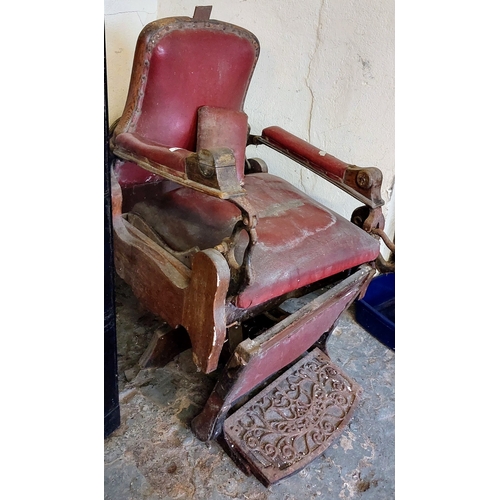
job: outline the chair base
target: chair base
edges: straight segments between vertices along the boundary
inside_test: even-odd
[[[225,420],[223,428],[225,439],[231,451],[231,456],[240,467],[248,470],[266,486],[273,484],[299,471],[323,453],[340,434],[349,421],[356,406],[361,392],[360,386],[340,371],[321,350],[315,348],[265,389]]]
[[[318,345],[320,339],[326,342],[325,332],[331,332],[341,314],[364,290],[373,276],[374,271],[370,265],[363,265],[353,274],[254,339],[247,339],[239,344],[224,368],[202,412],[193,419],[191,426],[198,439],[205,441],[216,439],[222,431],[223,424],[231,410],[248,395],[254,395],[256,390],[262,389],[265,384],[271,383],[274,376],[298,360],[305,352]]]

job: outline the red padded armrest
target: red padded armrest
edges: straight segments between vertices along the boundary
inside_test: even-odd
[[[331,182],[365,204],[373,208],[381,206],[385,203],[379,194],[382,181],[382,173],[378,168],[372,167],[361,168],[344,162],[277,126],[272,126],[264,129],[261,136],[253,136],[254,144],[264,144],[291,158],[312,171]]]
[[[291,154],[298,159],[308,163],[312,167],[321,170],[329,177],[338,180],[342,180],[348,164],[340,160],[303,140],[296,136],[277,126],[271,126],[263,130],[261,135],[264,140],[275,146]]]
[[[170,148],[162,144],[140,137],[135,134],[126,132],[116,136],[115,141],[116,154],[120,157],[120,151],[122,154],[127,153],[133,157],[128,159],[147,159],[159,164],[168,166],[171,173],[180,177],[185,177],[185,159],[191,152],[181,148]]]

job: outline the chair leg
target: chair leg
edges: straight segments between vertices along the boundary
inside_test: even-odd
[[[166,324],[156,330],[146,350],[141,357],[138,363],[141,369],[154,367],[158,368],[163,367],[177,355],[191,347],[191,343],[188,335],[185,329],[181,327],[175,329]]]

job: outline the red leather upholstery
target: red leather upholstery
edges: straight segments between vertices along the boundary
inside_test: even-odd
[[[197,111],[197,150],[223,147],[232,149],[235,156],[237,177],[240,183],[244,184],[245,151],[247,141],[248,125],[247,115],[243,112],[231,109],[208,106],[202,106]],[[135,133],[124,132],[116,136],[115,146],[133,155],[134,159],[141,159],[147,162],[151,161],[168,167],[176,173],[179,177],[183,177],[185,173],[185,159],[192,151],[157,142],[150,139],[144,138]],[[133,169],[129,167],[127,170],[133,173]],[[138,179],[142,178],[137,171]]]
[[[379,243],[371,236],[339,215],[312,200],[286,181],[270,174],[251,174],[245,177],[246,196],[257,212],[259,217],[257,228],[258,240],[252,259],[255,280],[235,298],[235,306],[242,308],[248,308],[365,262],[375,260],[379,252]],[[174,250],[181,251],[197,246],[201,249],[213,247],[229,236],[234,225],[241,216],[240,210],[233,204],[186,188],[179,188],[164,195],[161,200],[136,204],[132,212],[142,217]],[[240,256],[247,241],[244,237],[241,243]]]
[[[150,140],[142,138],[136,134],[132,133],[123,133],[118,135],[115,141],[116,146],[120,147],[129,152],[133,152],[136,157],[141,157],[165,165],[179,173],[179,177],[183,175],[185,170],[184,160],[191,152],[184,149],[176,148],[172,148],[167,145]]]
[[[258,42],[249,32],[238,27],[228,29],[229,25],[215,21],[204,23],[188,23],[184,21],[177,27],[175,22],[160,27],[149,40],[147,31],[141,34],[138,45],[147,44],[147,48],[136,52],[136,58],[143,57],[147,60],[134,60],[134,68],[137,73],[132,79],[138,87],[129,96],[126,107],[130,115],[125,127],[117,132],[130,132],[140,139],[196,152],[197,110],[206,105],[242,111],[248,85],[258,56]]]
[[[115,161],[114,168],[114,174],[121,187],[130,187],[139,184],[158,182],[164,180],[164,178],[148,171],[129,161],[123,161],[119,159]]]
[[[254,47],[246,40],[235,35],[218,30],[186,30],[173,32],[163,38],[155,48],[151,57],[150,70],[142,104],[141,116],[135,128],[137,134],[146,138],[193,151],[195,150],[197,108],[206,105],[241,110],[255,59]]]
[[[277,126],[266,127],[262,132],[262,137],[271,144],[280,147],[301,160],[306,161],[312,165],[325,173],[328,177],[336,179],[342,179],[347,168],[348,164],[340,160],[281,128]]]
[[[245,97],[259,53],[259,44],[254,35],[242,28],[214,20],[203,22],[193,22],[186,18],[168,18],[151,23],[144,28],[139,37],[134,60],[132,77],[124,113],[113,137],[114,144],[131,153],[133,157],[147,157],[156,160],[181,174],[184,169],[182,162],[184,155],[172,153],[171,147],[193,152],[197,151],[197,112],[204,105],[238,112],[242,111]],[[130,162],[118,162],[117,177],[122,186],[159,181],[160,177],[145,171]],[[243,155],[236,152],[239,181],[243,181]],[[247,140],[245,131],[243,141]]]
[[[242,185],[244,182],[244,173],[248,128],[248,117],[244,112],[210,106],[204,106],[198,109],[197,150],[213,148],[228,148],[232,149],[235,156],[237,176]]]

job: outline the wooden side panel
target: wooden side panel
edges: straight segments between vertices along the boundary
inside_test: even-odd
[[[193,359],[198,368],[207,374],[213,371],[217,368],[220,353],[225,339],[226,327],[225,302],[230,280],[230,270],[223,256],[215,250],[209,249],[198,253],[194,256],[192,266],[192,278],[185,297],[182,323],[189,333],[192,345]]]
[[[146,308],[164,320],[173,328],[181,325],[188,331],[193,353],[193,360],[198,368],[207,374],[216,369],[226,334],[226,319],[225,304],[230,278],[230,270],[223,256],[218,252],[212,249],[205,250],[194,255],[190,269],[146,235],[127,221],[121,214],[121,190],[116,178],[113,178],[113,193],[114,215],[113,221],[115,250],[115,265],[117,273],[128,283],[135,295]]]
[[[185,292],[189,284],[191,271],[171,255],[149,239],[124,219],[119,216],[114,218],[115,267],[118,275],[127,282],[140,302],[150,311],[160,317],[170,325],[174,327],[182,323],[182,313]]]

